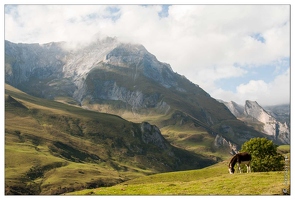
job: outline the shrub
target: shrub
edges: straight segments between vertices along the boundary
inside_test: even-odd
[[[241,152],[247,152],[251,154],[252,158],[251,163],[251,167],[252,171],[258,172],[277,171],[282,171],[284,168],[284,158],[281,154],[277,152],[277,145],[275,145],[272,141],[265,138],[253,138],[243,144],[241,150]]]

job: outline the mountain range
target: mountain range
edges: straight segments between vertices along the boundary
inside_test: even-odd
[[[276,141],[278,140],[285,144],[290,144],[290,107],[287,105],[273,106],[269,106],[265,108],[261,106],[255,101],[246,100],[245,106],[238,105],[238,104],[232,101],[230,102],[223,102],[234,115],[239,119],[243,121],[257,130],[262,132],[272,137]]]
[[[5,40],[5,82],[29,94],[39,97],[55,100],[65,101],[72,104],[78,105],[84,108],[118,115],[129,120],[138,122],[146,119],[150,122],[156,124],[160,129],[168,125],[175,124],[175,117],[181,116],[179,120],[189,118],[196,126],[200,126],[212,133],[238,145],[255,135],[260,134],[239,123],[234,115],[221,103],[212,98],[201,88],[184,77],[174,72],[169,64],[158,61],[156,57],[147,51],[142,45],[119,42],[116,38],[98,39],[92,43],[76,49],[68,49],[66,42],[42,44],[15,44]],[[233,138],[226,134],[227,131],[219,127],[229,126],[233,128]],[[233,121],[237,122],[239,127],[232,127],[228,122]],[[283,141],[272,138],[279,143]],[[268,136],[267,132],[261,132]],[[246,138],[241,140],[236,138]]]
[[[183,76],[174,72],[169,64],[161,62],[142,45],[121,42],[114,38],[107,37],[75,48],[69,48],[67,42],[55,42],[44,44],[24,44],[5,41],[5,77],[6,89],[5,104],[6,122],[5,127],[6,147],[12,156],[16,156],[14,145],[23,144],[22,148],[31,147],[37,151],[36,165],[28,165],[23,171],[27,179],[26,186],[10,184],[7,188],[7,195],[17,188],[25,188],[23,194],[36,193],[51,194],[48,185],[57,185],[62,183],[52,182],[52,171],[57,168],[64,169],[84,162],[88,166],[92,163],[106,174],[112,174],[111,180],[103,178],[87,180],[80,186],[68,182],[68,188],[60,189],[55,188],[53,193],[57,194],[77,188],[85,188],[100,184],[105,185],[114,184],[137,176],[160,172],[200,168],[228,158],[232,153],[236,153],[244,142],[254,137],[266,137],[278,144],[289,144],[290,132],[281,128],[289,125],[287,116],[272,109],[281,120],[276,119],[257,104],[250,101],[245,109],[234,103],[228,104],[220,102],[212,97],[198,85],[193,83]],[[54,164],[43,161],[42,153],[57,160]],[[28,185],[37,184],[38,191],[27,191]],[[12,164],[6,169],[11,173],[16,165]],[[262,116],[269,117],[267,121],[259,121]],[[282,127],[272,132],[268,131],[275,127]],[[15,181],[13,172],[9,180]],[[90,166],[87,173],[94,173]],[[113,175],[114,171],[121,176]]]

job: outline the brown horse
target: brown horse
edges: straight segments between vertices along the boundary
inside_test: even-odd
[[[236,163],[237,163],[239,171],[240,171],[241,174],[241,171],[240,164],[245,164],[247,167],[247,173],[250,172],[251,172],[250,164],[251,162],[251,155],[249,153],[245,152],[241,153],[238,153],[232,157],[231,161],[230,159],[229,167],[228,169],[230,174],[233,174],[235,170],[234,167]]]

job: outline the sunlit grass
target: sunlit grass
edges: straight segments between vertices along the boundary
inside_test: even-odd
[[[136,179],[110,187],[103,187],[74,192],[69,195],[83,195],[87,194],[98,195],[265,195],[282,194],[282,189],[286,187],[284,180],[284,172],[274,172],[233,174],[235,175],[228,174],[226,164],[225,162],[209,167],[198,170],[166,173],[148,176]]]
[[[144,176],[155,173],[152,169],[140,167],[132,161],[119,158],[119,153],[112,156],[111,163],[109,159],[113,149],[106,149],[104,145],[93,141],[90,137],[82,140],[82,136],[72,135],[71,130],[83,128],[83,134],[96,134],[98,130],[117,137],[117,132],[113,128],[121,134],[126,134],[123,130],[130,128],[131,124],[125,120],[117,116],[94,112],[56,102],[35,98],[6,85],[6,89],[10,89],[8,93],[16,100],[20,102],[20,108],[8,107],[5,114],[5,186],[15,186],[24,185],[28,188],[32,187],[39,188],[43,194],[60,194],[76,190],[81,190],[71,194],[124,195],[159,195],[163,194],[172,195],[240,194],[279,194],[283,185],[284,176],[283,172],[240,174],[229,175],[227,169],[227,162],[221,162],[216,165],[199,170],[165,173],[149,176]],[[164,136],[175,145],[208,156],[217,156],[226,159],[228,158],[218,151],[214,152],[208,145],[214,140],[201,128],[191,129],[187,126],[167,126],[162,129]],[[74,162],[67,160],[60,154],[55,155],[50,148],[56,140],[69,145],[89,155],[94,154],[109,162],[96,162],[81,160]],[[28,176],[28,173],[35,169],[43,169],[42,174],[36,177]],[[105,185],[113,185],[126,180],[131,180],[112,187],[104,187],[98,186],[102,180]],[[155,122],[160,119],[161,115],[150,115]],[[116,170],[112,167],[115,165],[122,169]],[[84,190],[81,189],[92,187],[97,189]],[[286,151],[289,149],[283,146],[281,150]],[[104,141],[112,143],[111,139]]]
[[[195,128],[175,126],[167,126],[163,128],[162,127],[161,132],[166,139],[174,145],[181,148],[206,156],[214,156],[224,160],[229,158],[230,154],[226,151],[225,151],[221,148],[217,149],[217,148],[213,146],[215,137],[208,134],[208,132],[201,127]]]

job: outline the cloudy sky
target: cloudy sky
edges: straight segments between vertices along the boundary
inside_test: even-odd
[[[130,42],[143,44],[147,50],[156,56],[159,61],[169,63],[174,71],[184,76],[201,87],[214,98],[226,101],[235,101],[243,106],[246,99],[257,101],[260,105],[269,105],[290,103],[290,5],[144,5],[15,5],[6,4],[4,8],[5,32],[5,39],[13,42],[32,43],[45,43],[55,41],[88,42],[96,33],[101,37],[109,36],[115,37],[124,42]]]

